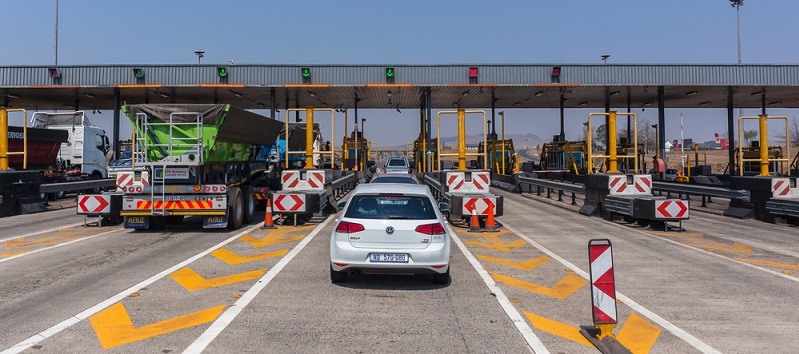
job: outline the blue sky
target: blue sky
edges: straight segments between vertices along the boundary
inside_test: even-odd
[[[307,64],[366,64],[517,63],[599,63],[602,52],[611,54],[608,63],[737,63],[736,15],[728,0],[614,1],[429,1],[236,1],[155,1],[60,0],[59,5],[59,65],[92,64],[183,64],[196,63],[195,48],[207,51],[202,63]],[[799,51],[793,40],[799,32],[799,0],[746,1],[740,10],[743,63],[798,63]],[[46,65],[54,63],[53,45],[55,0],[0,0],[0,33],[4,39],[0,65]],[[417,136],[417,112],[362,111],[368,119],[367,136],[384,146],[404,144]],[[506,129],[549,137],[558,132],[558,113],[554,110],[526,110],[507,115]],[[684,110],[686,137],[709,141],[715,132],[726,131],[726,111],[725,110]],[[567,138],[577,138],[580,123],[588,111],[567,110]],[[679,137],[679,110],[667,110],[667,139]],[[657,121],[655,110],[640,112],[649,121]],[[768,113],[796,116],[795,109]],[[108,113],[96,118],[108,125]]]

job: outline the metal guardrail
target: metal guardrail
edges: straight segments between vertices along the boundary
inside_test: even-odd
[[[433,177],[429,175],[424,175],[423,182],[430,187],[431,192],[436,199],[437,200],[441,202],[442,200],[441,188],[441,184],[440,181]]]
[[[358,181],[357,174],[353,173],[332,181],[331,186],[333,191],[333,195],[337,200],[339,199],[353,189],[354,189]]]
[[[717,197],[733,199],[739,199],[745,202],[751,202],[751,195],[749,190],[735,190],[719,187],[701,186],[686,184],[678,184],[653,181],[653,185],[652,190],[670,193],[675,193],[689,195],[693,195],[705,197]]]
[[[522,185],[528,185],[527,192],[532,193],[532,187],[536,186],[536,193],[539,197],[542,192],[542,188],[546,190],[547,198],[551,198],[551,192],[554,190],[558,191],[558,201],[563,201],[564,193],[571,193],[571,205],[577,205],[576,200],[576,194],[585,195],[585,187],[580,184],[553,181],[528,177],[519,177],[520,192],[524,192],[524,188],[521,188]]]
[[[96,188],[111,188],[116,187],[116,179],[98,179],[96,180],[91,180],[72,182],[66,182],[42,184],[40,186],[40,193],[68,192]]]

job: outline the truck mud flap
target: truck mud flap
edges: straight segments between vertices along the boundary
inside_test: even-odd
[[[228,224],[227,215],[214,215],[210,216],[203,216],[203,228],[207,229],[211,229],[226,228]]]
[[[133,229],[145,230],[149,228],[150,224],[150,216],[124,216],[124,228]]]

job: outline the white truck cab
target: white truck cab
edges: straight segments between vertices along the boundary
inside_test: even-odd
[[[106,156],[110,149],[110,144],[104,130],[94,125],[86,115],[84,111],[75,111],[73,112],[34,112],[31,121],[31,126],[35,128],[64,130],[69,132],[69,140],[61,145],[59,156],[61,162],[65,164],[67,171],[80,170],[81,175],[102,178],[108,177],[108,161]]]

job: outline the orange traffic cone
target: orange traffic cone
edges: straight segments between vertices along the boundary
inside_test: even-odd
[[[495,232],[499,231],[495,225],[494,214],[494,210],[493,203],[489,203],[489,210],[487,218],[486,225],[484,231],[489,232]]]
[[[276,228],[273,223],[273,219],[271,202],[271,198],[267,197],[266,206],[265,212],[264,223],[261,229],[272,229]]]
[[[479,224],[479,221],[476,210],[472,210],[471,220],[470,224],[470,228],[469,231],[472,232],[480,232],[482,231]]]

